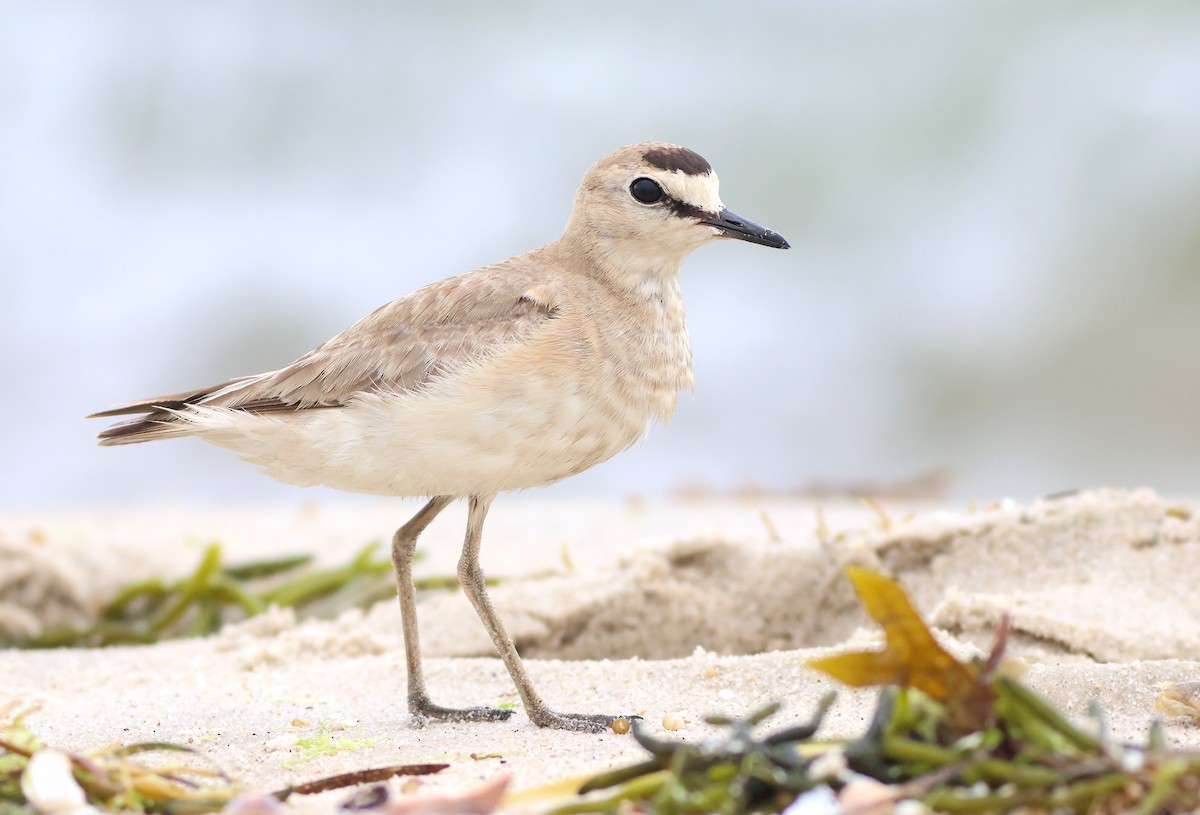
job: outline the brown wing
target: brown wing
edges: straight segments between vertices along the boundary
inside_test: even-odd
[[[172,411],[194,404],[226,407],[256,413],[283,412],[343,406],[356,393],[381,391],[400,393],[417,389],[450,367],[490,353],[509,343],[522,340],[557,312],[531,272],[518,273],[507,262],[433,284],[379,309],[283,369],[258,376],[235,379],[218,386],[131,403],[92,415],[96,417],[146,414],[100,433],[101,444],[125,444],[182,434]]]

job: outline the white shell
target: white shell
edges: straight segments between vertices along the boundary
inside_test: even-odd
[[[90,815],[99,811],[87,803],[85,793],[74,777],[70,759],[64,752],[44,747],[31,756],[21,778],[21,790],[28,802],[38,811],[47,815]]]

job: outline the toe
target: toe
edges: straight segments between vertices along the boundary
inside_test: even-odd
[[[457,708],[444,707],[426,701],[410,703],[410,711],[417,720],[453,721],[458,722],[493,721],[504,721],[511,717],[513,710],[485,707]]]
[[[557,713],[551,710],[545,709],[536,713],[530,712],[530,719],[538,726],[559,729],[586,732],[603,732],[610,729],[613,722],[619,718],[637,718],[602,714]]]

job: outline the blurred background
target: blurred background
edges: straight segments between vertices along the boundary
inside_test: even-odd
[[[721,3],[389,2],[8,2],[0,3],[0,507],[334,498],[338,493],[285,487],[197,440],[100,450],[84,414],[128,399],[192,388],[286,364],[374,308],[425,283],[522,252],[558,236],[585,168],[617,145],[651,139],[685,143],[714,163],[729,208],[784,233],[794,247],[786,253],[731,242],[702,248],[683,268],[698,385],[671,422],[626,454],[544,495],[835,490],[911,484],[957,497],[1024,497],[1086,485],[1153,486],[1166,493],[1200,495],[1200,4],[1190,2],[838,0]]]

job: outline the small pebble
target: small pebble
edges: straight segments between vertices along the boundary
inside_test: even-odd
[[[843,752],[838,749],[818,756],[811,763],[808,773],[811,778],[818,781],[826,781],[840,778],[848,769],[848,762]]]
[[[662,724],[663,728],[667,730],[674,731],[684,729],[684,722],[680,717],[673,715],[668,715],[663,717]]]
[[[1137,773],[1142,771],[1145,766],[1145,753],[1141,750],[1134,748],[1126,748],[1124,752],[1120,755],[1120,762],[1123,770],[1129,773]]]

